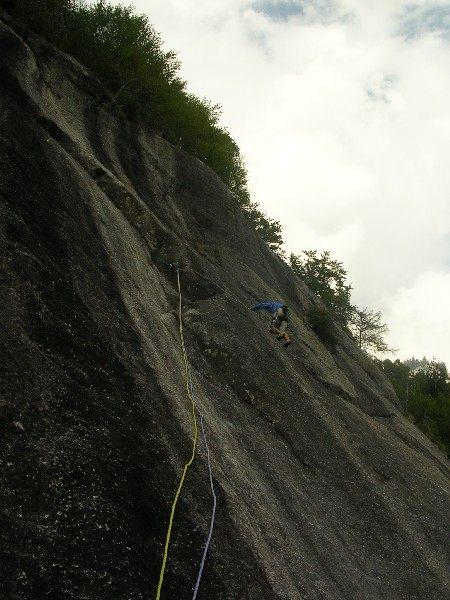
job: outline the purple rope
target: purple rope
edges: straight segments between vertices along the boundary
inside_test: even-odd
[[[213,481],[212,472],[209,449],[203,423],[203,416],[200,412],[200,419],[203,439],[205,444],[207,456],[210,484],[213,500],[213,506],[210,527],[207,539],[205,545],[201,562],[193,595],[192,600],[196,599],[201,580],[203,573],[206,558],[212,536],[213,530],[214,528],[217,499],[215,492]]]
[[[202,413],[199,410],[202,435],[206,450],[208,468],[209,474],[210,486],[213,499],[213,506],[209,531],[204,548],[195,586],[193,594],[192,600],[196,600],[204,569],[206,558],[214,529],[217,500],[214,487],[210,455],[207,439],[204,427],[204,421]],[[192,380],[189,374],[191,393],[193,397],[193,391]]]

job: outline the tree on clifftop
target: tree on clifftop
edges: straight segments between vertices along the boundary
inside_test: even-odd
[[[315,306],[307,316],[314,331],[323,339],[329,340],[334,338],[332,323],[333,320],[347,327],[355,338],[360,348],[368,352],[392,352],[384,338],[388,331],[387,327],[381,320],[381,313],[367,308],[360,309],[351,304],[350,294],[352,287],[346,281],[347,273],[341,262],[333,259],[329,251],[325,251],[320,254],[315,250],[303,251],[304,258],[294,254],[290,254],[290,265],[293,270],[317,296],[325,306],[325,310]]]
[[[100,0],[89,2],[85,0],[0,0],[0,6],[64,52],[74,57],[99,79],[110,94],[109,106],[111,110],[122,111],[129,117],[141,121],[177,147],[181,148],[213,169],[230,190],[233,198],[246,214],[250,223],[272,250],[279,251],[282,243],[280,222],[267,217],[250,198],[247,182],[247,171],[238,145],[220,122],[220,106],[198,97],[188,91],[186,81],[180,77],[180,63],[175,52],[164,50],[161,38],[145,14],[136,14],[132,7]]]
[[[320,299],[335,319],[347,325],[353,309],[350,302],[350,294],[351,286],[346,283],[347,272],[341,263],[332,259],[329,251],[324,251],[320,256],[316,250],[303,251],[304,258],[298,255],[290,254],[290,265],[294,272],[299,275],[304,282]]]
[[[367,351],[371,351],[384,353],[395,351],[389,347],[384,338],[388,331],[387,327],[381,320],[381,313],[378,311],[374,311],[367,308],[359,309],[355,307],[352,312],[349,322],[349,327],[358,343],[359,347]]]

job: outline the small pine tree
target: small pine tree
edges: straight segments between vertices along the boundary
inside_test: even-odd
[[[387,327],[381,320],[381,313],[367,308],[360,309],[354,308],[349,323],[350,329],[358,343],[359,347],[367,351],[372,351],[381,353],[394,352],[395,350],[389,347],[384,338],[388,331]]]

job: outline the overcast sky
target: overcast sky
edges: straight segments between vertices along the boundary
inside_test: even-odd
[[[266,213],[282,222],[287,250],[328,249],[348,269],[355,304],[381,310],[390,330],[389,342],[399,349],[397,357],[424,356],[445,360],[450,368],[450,2],[386,0],[191,0],[127,0],[148,15],[169,49],[176,50],[182,63],[181,74],[193,92],[223,106],[222,122],[238,143],[246,161],[252,195]]]

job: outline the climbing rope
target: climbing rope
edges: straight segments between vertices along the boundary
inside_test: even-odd
[[[196,274],[216,287],[231,298],[242,306],[247,310],[251,310],[248,305],[245,304],[241,301],[228,290],[221,286],[211,279],[191,267],[186,268],[188,269],[180,269],[178,270],[190,271]],[[291,334],[291,336],[298,340],[301,343],[307,345],[301,337],[294,331],[292,323],[292,319],[290,317],[289,322],[287,329]],[[168,262],[164,260],[160,257],[153,253],[153,258],[171,268],[179,268],[177,263],[173,264]],[[304,321],[304,317],[297,317],[302,321]]]
[[[213,499],[213,504],[209,532],[205,544],[196,582],[192,600],[196,600],[197,595],[203,573],[205,563],[214,528],[217,502],[217,497],[215,491],[213,480],[211,462],[209,448],[205,431],[203,415],[200,412],[200,420],[203,440],[205,445],[209,476],[210,486]],[[192,381],[191,383],[191,393],[192,391]]]
[[[211,283],[219,289],[230,297],[232,298],[241,305],[247,310],[250,310],[250,308],[227,290],[227,289],[222,287],[212,280],[201,273],[190,267],[189,270],[195,273],[201,277],[205,280]]]
[[[227,289],[222,287],[212,280],[201,273],[190,267],[189,270],[195,273],[201,277],[205,280],[213,284],[219,289],[237,302],[247,310],[251,310],[249,306],[240,301],[237,297],[230,293]],[[303,339],[298,336],[295,332],[292,325],[292,321],[290,317],[287,328],[290,332],[292,336],[302,343],[304,343]],[[301,321],[303,317],[299,317]]]
[[[179,298],[178,317],[179,315],[179,330],[180,342],[183,356],[185,376],[185,384],[187,393],[192,405],[193,429],[193,439],[191,456],[188,462],[184,466],[178,487],[175,494],[170,513],[169,522],[167,530],[162,562],[155,600],[159,600],[161,595],[161,591],[165,574],[171,535],[176,507],[185,479],[187,471],[194,461],[198,438],[198,426],[196,414],[196,406],[191,392],[189,367],[187,357],[183,333],[182,316],[182,300],[179,268],[177,268],[177,282]]]
[[[216,282],[191,267],[185,269],[181,269],[178,265],[178,263],[171,263],[163,259],[159,256],[152,252],[152,258],[171,268],[175,268],[180,271],[191,272],[195,273],[203,279],[207,281],[219,289],[233,299],[247,310],[251,310],[250,309],[247,304],[244,303],[231,293],[230,291],[216,283]]]

